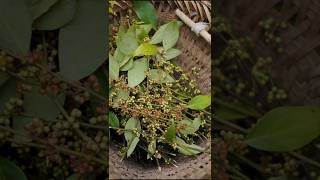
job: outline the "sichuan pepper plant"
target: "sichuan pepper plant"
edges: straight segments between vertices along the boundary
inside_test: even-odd
[[[211,97],[206,95],[200,95],[200,91],[195,87],[195,81],[190,79],[189,75],[183,72],[182,68],[178,66],[173,62],[175,58],[181,54],[180,50],[174,48],[179,36],[179,30],[182,24],[180,21],[173,21],[156,28],[154,21],[155,17],[151,17],[152,20],[139,16],[143,22],[139,22],[135,17],[125,18],[120,26],[112,26],[113,35],[109,38],[111,42],[109,49],[109,105],[110,109],[109,114],[109,125],[113,133],[111,138],[123,145],[119,152],[123,158],[133,156],[141,150],[144,154],[142,158],[149,159],[162,159],[169,163],[174,163],[173,157],[178,152],[185,155],[195,155],[201,153],[206,148],[196,145],[198,139],[206,139],[210,134],[210,118],[205,109],[209,107],[211,103]],[[137,16],[141,15],[138,7],[149,1],[142,1],[135,4]]]
[[[317,144],[320,132],[319,117],[320,111],[318,106],[290,106],[286,92],[281,88],[281,84],[276,84],[270,75],[272,64],[276,57],[258,55],[254,52],[255,44],[251,39],[245,36],[240,37],[232,31],[232,27],[226,18],[219,16],[214,19],[217,48],[213,61],[215,78],[215,96],[214,100],[216,129],[214,143],[215,152],[216,172],[220,179],[232,178],[249,179],[259,178],[264,179],[270,178],[285,179],[314,179],[319,178],[319,172],[320,164],[316,154],[318,150]],[[267,18],[262,20],[257,24],[260,28],[260,39],[277,55],[283,52],[280,34],[284,32],[288,26],[287,22],[282,22],[272,18]]]
[[[0,4],[0,138],[0,179],[86,179],[90,178],[97,179],[107,179],[107,151],[108,135],[106,101],[107,81],[107,75],[104,64],[107,58],[107,2],[98,0],[54,0],[50,1],[40,0],[35,1],[13,0],[2,0]]]

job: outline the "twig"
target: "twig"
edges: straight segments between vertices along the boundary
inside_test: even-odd
[[[59,109],[61,113],[65,116],[65,119],[66,117],[68,121],[69,120],[71,119],[67,112],[66,111],[58,101],[57,99],[52,99],[51,97],[51,99],[56,105]],[[87,136],[79,129],[75,129],[76,133],[81,137],[82,137],[83,140],[88,140],[92,142],[94,144],[96,144],[91,138]]]
[[[82,86],[74,82],[67,81],[67,80],[60,75],[57,74],[49,70],[45,67],[44,66],[39,64],[34,64],[38,67],[43,70],[44,70],[60,80],[70,85],[71,86],[75,87],[84,91],[86,91],[90,93],[94,96],[100,99],[101,100],[105,101],[107,100],[106,97],[105,97],[94,91],[88,88]]]
[[[34,147],[41,148],[48,148],[47,142],[37,137],[32,136],[27,134],[18,132],[15,130],[7,127],[1,126],[0,125],[0,130],[7,131],[18,135],[27,137],[40,143],[42,144],[27,142],[20,141],[13,139],[10,138],[5,140],[12,142],[13,142],[17,144],[22,144]],[[69,155],[72,155],[84,158],[88,160],[91,160],[104,165],[106,166],[108,165],[107,160],[102,160],[85,154],[71,150],[69,149],[54,145],[52,145],[53,148],[59,152]]]
[[[287,152],[294,157],[304,161],[310,164],[316,166],[314,167],[320,168],[320,163],[300,154],[296,152]],[[226,125],[230,127],[238,130],[244,134],[248,134],[249,131],[248,130],[241,127],[237,125],[232,123],[215,117],[215,121],[216,121],[222,124]]]
[[[250,180],[250,178],[249,178],[243,174],[238,170],[235,168],[228,165],[226,165],[226,169],[231,172],[239,176],[240,177],[244,180]]]
[[[319,168],[320,168],[320,163],[306,157],[296,152],[289,152],[290,156],[291,154],[292,156],[302,160]]]

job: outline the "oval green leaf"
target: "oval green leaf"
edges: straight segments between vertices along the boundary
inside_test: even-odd
[[[118,107],[118,104],[120,100],[127,100],[129,97],[129,92],[127,91],[121,90],[123,89],[119,89],[116,91],[116,95],[114,99],[113,100],[113,106]],[[114,90],[113,88],[110,92]]]
[[[47,95],[41,95],[39,92],[39,87],[32,87],[31,91],[25,94],[24,97],[24,102],[23,106],[24,108],[24,112],[30,116],[35,117],[37,117],[43,119],[47,121],[51,121],[55,120],[58,115],[60,114],[60,110],[58,106],[55,103],[53,97],[52,99]],[[13,127],[14,129],[23,133],[25,132],[25,126],[31,122],[33,118],[21,116],[15,116],[13,119]],[[59,104],[63,106],[65,99],[65,94],[61,94],[54,98],[59,102]],[[22,140],[23,141],[27,139],[16,134],[15,138],[18,140]]]
[[[34,27],[39,30],[54,30],[59,28],[65,25],[70,22],[73,18],[75,14],[76,6],[76,0],[60,0],[50,8],[50,10],[38,18],[34,21]]]
[[[151,56],[157,54],[157,46],[147,43],[144,43],[140,45],[135,51],[133,55],[134,57],[137,56]]]
[[[153,28],[155,28],[157,24],[157,18],[156,11],[152,4],[148,1],[135,0],[134,3],[134,11],[135,11],[137,15],[140,19],[141,20],[147,24],[151,24]]]
[[[125,131],[124,135],[128,145],[127,157],[129,157],[133,152],[135,148],[139,141],[139,138],[140,134],[137,136],[130,130],[134,129],[141,130],[141,128],[140,121],[132,117],[127,122],[125,126]]]
[[[27,180],[27,178],[21,169],[14,163],[8,160],[1,157],[0,158],[0,179],[3,180]]]
[[[274,109],[267,113],[259,120],[255,126],[249,133],[246,141],[248,145],[257,149],[269,151],[274,151],[281,152],[292,151],[300,148],[306,145],[319,136],[320,132],[320,111],[319,107],[280,107],[275,109]]]
[[[169,142],[173,142],[174,138],[175,140],[176,134],[176,126],[174,122],[172,122],[172,123],[168,128],[166,134],[166,138]]]
[[[128,86],[130,87],[134,87],[138,85],[144,80],[146,76],[146,72],[148,68],[148,60],[146,58],[142,58],[135,61],[134,60],[134,64],[133,68],[128,71]]]
[[[176,137],[177,149],[178,147],[179,152],[185,155],[195,155],[200,153],[204,151],[204,148],[200,147],[200,146],[193,144],[188,144],[182,139],[178,137]]]
[[[149,42],[151,44],[157,44],[162,42],[163,40],[164,33],[168,24],[167,24],[160,26],[160,27],[153,36]]]
[[[11,78],[9,78],[0,88],[0,111],[1,113],[4,109],[5,105],[10,99],[11,98],[16,97],[17,95],[16,87],[17,83],[15,79]]]
[[[172,49],[167,50],[165,54],[164,53],[164,57],[166,60],[170,60],[177,57],[178,56],[182,53],[180,50],[174,48],[170,48]]]
[[[102,91],[101,93],[107,97],[108,87],[108,82],[106,69],[104,69],[103,67],[99,69],[95,72],[95,74],[97,78]]]
[[[134,64],[134,62],[132,58],[130,59],[128,59],[130,60],[119,69],[122,71],[127,71],[133,68]]]
[[[139,138],[138,137],[134,137],[134,138],[129,145],[129,147],[127,153],[127,157],[131,157],[130,156],[133,152],[139,141]]]
[[[162,83],[171,83],[176,81],[168,74],[162,70],[160,69],[151,69],[150,72],[150,77],[149,75],[150,80],[157,81],[155,82]]]
[[[207,95],[198,95],[193,98],[188,102],[188,106],[187,107],[191,109],[198,110],[202,110],[210,106],[211,104],[211,96]]]
[[[72,81],[75,80],[79,80],[95,72],[103,63],[107,59],[108,55],[107,51],[108,47],[107,20],[107,16],[106,11],[108,2],[99,0],[78,0],[76,12],[74,19],[67,25],[60,29],[59,38],[59,62],[61,74],[67,79]]]
[[[109,120],[109,125],[112,127],[118,127],[116,128],[120,127],[119,119],[118,118],[114,112],[110,111],[109,112],[108,116]]]
[[[109,54],[109,78],[113,79],[117,79],[119,76],[119,65],[117,61],[116,61],[114,57]]]
[[[164,32],[163,39],[163,46],[165,51],[169,50],[170,48],[174,47],[178,40],[179,36],[179,30],[182,24],[180,21],[171,21],[167,26]]]
[[[23,0],[1,0],[0,3],[0,49],[4,50],[10,54],[16,57],[20,57],[21,56],[26,55],[29,50],[31,41],[32,23],[31,17],[27,6]]]
[[[140,130],[141,128],[140,122],[139,120],[132,117],[132,118],[129,119],[126,123],[125,128],[125,132],[124,134],[125,138],[128,143],[132,141],[134,137],[136,137],[132,131],[130,130],[135,129]]]
[[[126,55],[133,55],[134,52],[138,47],[139,46],[138,41],[135,35],[135,32],[133,31],[129,31],[119,37],[122,39],[119,39],[117,46],[122,53]]]
[[[54,5],[59,0],[42,0],[38,1],[31,1],[29,5],[28,3],[29,8],[31,12],[31,14],[32,20],[34,20],[42,15],[48,11],[50,7]]]
[[[199,128],[201,124],[201,120],[199,118],[195,118],[194,120],[189,119],[185,119],[181,121],[179,121],[178,126],[178,128],[177,128],[179,132],[180,133],[184,135],[192,134],[196,132]]]

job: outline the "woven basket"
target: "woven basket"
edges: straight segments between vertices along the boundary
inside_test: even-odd
[[[272,78],[279,86],[287,91],[289,100],[291,104],[319,104],[320,100],[320,63],[319,59],[320,49],[320,18],[320,0],[251,0],[225,0],[219,1],[218,8],[221,14],[227,17],[231,22],[233,30],[240,35],[244,35],[248,36],[252,39],[256,46],[254,53],[258,56],[270,56],[275,60],[271,69]],[[276,20],[284,21],[290,25],[279,35],[282,39],[282,46],[285,52],[281,54],[275,53],[271,48],[267,46],[260,37],[261,31],[258,26],[258,22],[272,16]]]
[[[111,144],[109,151],[109,178],[112,179],[211,179],[211,143],[209,139],[208,142],[204,142],[202,146],[208,147],[205,152],[195,157],[183,156],[179,156],[175,159],[177,162],[177,167],[171,165],[161,164],[162,171],[159,171],[157,165],[147,167],[140,163],[135,162],[129,159],[126,159],[122,161],[118,155],[118,148],[115,144]],[[201,72],[199,78],[192,77],[196,80],[198,86],[203,94],[210,94],[211,90],[211,47],[201,37],[197,37],[189,28],[183,25],[180,32],[180,36],[176,47],[183,52],[176,61],[186,72],[191,72],[192,67],[201,67]],[[156,6],[159,24],[163,24],[177,18],[174,14],[174,9],[172,9],[168,6],[165,6],[161,5]]]

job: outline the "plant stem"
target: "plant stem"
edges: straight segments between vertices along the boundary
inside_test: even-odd
[[[88,160],[91,160],[103,165],[107,166],[108,165],[107,160],[102,160],[85,154],[71,150],[69,149],[54,145],[48,145],[47,142],[47,141],[41,139],[30,135],[18,132],[15,130],[4,126],[0,126],[0,130],[7,131],[18,135],[27,137],[40,143],[42,144],[28,142],[18,141],[12,138],[6,139],[7,141],[16,143],[17,144],[22,144],[34,147],[40,148],[44,148],[44,149],[48,148],[48,146],[52,146],[56,150],[59,152],[64,153],[62,154],[72,155],[84,158]]]
[[[177,94],[186,98],[192,99],[191,98],[191,97],[180,93],[174,90],[172,90],[173,92]]]
[[[320,163],[300,154],[296,152],[287,152],[291,155],[296,158],[304,161],[310,164],[316,166],[314,167],[320,168]],[[232,123],[215,117],[215,121],[219,122],[220,123],[230,127],[238,130],[244,134],[248,134],[249,131],[248,130],[241,127],[237,125]]]
[[[289,154],[296,158],[300,159],[319,168],[320,168],[320,163],[306,157],[296,152],[289,152]]]
[[[60,111],[65,117],[69,122],[71,118],[70,117],[66,111],[58,101],[57,99],[53,99],[51,97],[51,100],[53,100],[53,101],[60,110]],[[88,140],[92,143],[96,145],[96,144],[91,138],[86,135],[79,129],[75,129],[76,133],[84,140]]]
[[[218,104],[219,105],[226,107],[232,110],[236,111],[245,115],[247,115],[251,116],[255,118],[260,118],[262,115],[259,113],[253,113],[244,109],[239,108],[236,106],[226,103],[222,100],[216,97],[215,98],[214,102]]]
[[[263,169],[264,168],[254,162],[252,162],[252,161],[248,159],[243,156],[239,155],[235,153],[230,152],[232,153],[230,154],[237,158],[243,162],[245,162],[245,163],[253,168],[262,174],[266,173],[265,172],[265,170]]]
[[[223,120],[217,117],[214,117],[214,119],[215,121],[225,125],[232,128],[237,130],[241,132],[242,133],[247,134],[248,132],[248,130],[237,125],[228,121]]]
[[[67,81],[67,80],[60,75],[57,74],[49,70],[45,67],[44,66],[39,64],[34,64],[38,67],[43,70],[44,70],[60,80],[66,83],[71,86],[75,87],[84,91],[88,92],[94,96],[105,102],[107,100],[106,97],[105,97],[94,91],[88,88],[82,86],[74,82]]]
[[[240,177],[244,180],[251,180],[249,178],[240,172],[240,171],[233,167],[232,166],[226,165],[226,169],[231,172]]]

